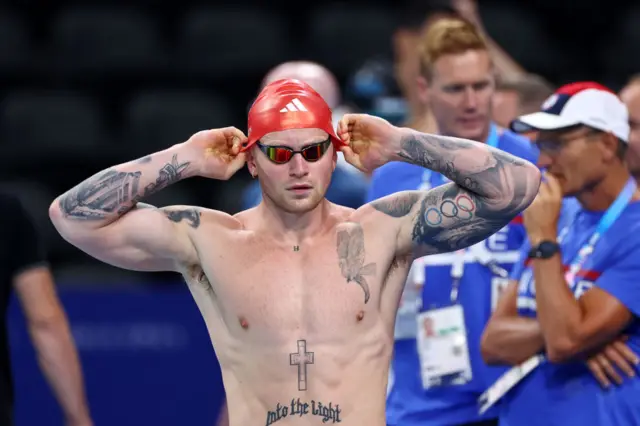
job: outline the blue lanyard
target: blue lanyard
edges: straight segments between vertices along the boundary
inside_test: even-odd
[[[577,275],[580,271],[588,258],[593,252],[597,243],[601,237],[616,221],[625,209],[631,200],[637,188],[636,181],[631,177],[626,185],[606,211],[598,223],[595,231],[592,235],[576,254],[573,258],[570,264],[567,279],[569,287],[573,287]],[[558,237],[559,242],[562,242],[568,233],[569,227],[565,227],[561,232]]]
[[[423,173],[421,183],[421,187],[428,185],[429,188],[437,187],[445,183],[444,178],[441,174],[434,174],[432,170],[425,169]],[[488,136],[485,142],[489,147],[497,148],[499,140],[499,136],[497,126],[491,122]],[[434,182],[435,178],[437,178],[437,182]]]

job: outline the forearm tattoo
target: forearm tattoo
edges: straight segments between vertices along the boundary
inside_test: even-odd
[[[158,170],[156,179],[141,188],[141,182],[145,182],[143,171],[119,171],[114,168],[108,169],[93,176],[78,185],[59,198],[59,207],[67,218],[79,220],[104,220],[115,214],[119,216],[129,211],[139,201],[182,179],[190,164],[189,162],[179,162],[176,154],[170,162],[165,164]],[[134,164],[146,164],[152,162],[151,156],[137,160]],[[189,219],[192,224],[196,224],[196,219],[192,217]],[[184,215],[181,220],[188,218]],[[174,212],[174,222],[176,217]]]
[[[365,276],[375,276],[376,272],[376,263],[369,263],[365,265],[364,233],[362,227],[358,224],[354,223],[350,230],[342,230],[337,233],[337,250],[340,268],[343,277],[349,282],[354,281],[361,287],[364,292],[364,298],[365,304],[369,301],[370,295],[370,290]],[[398,210],[393,211],[390,209],[391,212],[397,214]]]
[[[414,136],[403,141],[402,150],[398,155],[410,162],[443,174],[454,182],[432,189],[425,193],[410,191],[395,194],[370,203],[375,209],[395,218],[411,215],[413,226],[411,237],[414,247],[421,255],[453,251],[467,247],[485,239],[503,227],[534,200],[540,182],[538,173],[532,165],[508,153],[469,141],[432,135]]]

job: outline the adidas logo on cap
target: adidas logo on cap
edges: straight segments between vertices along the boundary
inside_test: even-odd
[[[280,111],[281,113],[292,112],[298,112],[302,111],[304,112],[308,111],[307,109],[298,98],[294,98],[293,100],[286,105],[286,107],[281,109]]]

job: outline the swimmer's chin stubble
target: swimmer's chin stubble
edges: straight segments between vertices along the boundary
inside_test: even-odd
[[[505,152],[482,143],[456,138],[426,134],[410,131],[402,139],[397,157],[403,161],[421,166],[445,176],[453,182],[425,191],[406,191],[383,198],[370,204],[377,210],[391,217],[401,218],[411,214],[413,223],[411,237],[415,256],[454,251],[468,247],[485,239],[505,226],[534,200],[540,183],[539,171],[534,165]]]

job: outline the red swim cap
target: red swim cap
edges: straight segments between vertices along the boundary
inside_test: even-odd
[[[264,87],[250,109],[248,117],[248,141],[241,151],[246,151],[261,138],[268,133],[291,129],[318,128],[328,133],[336,150],[346,144],[336,135],[332,122],[332,111],[321,96],[307,84],[299,80],[291,79],[277,80]]]

